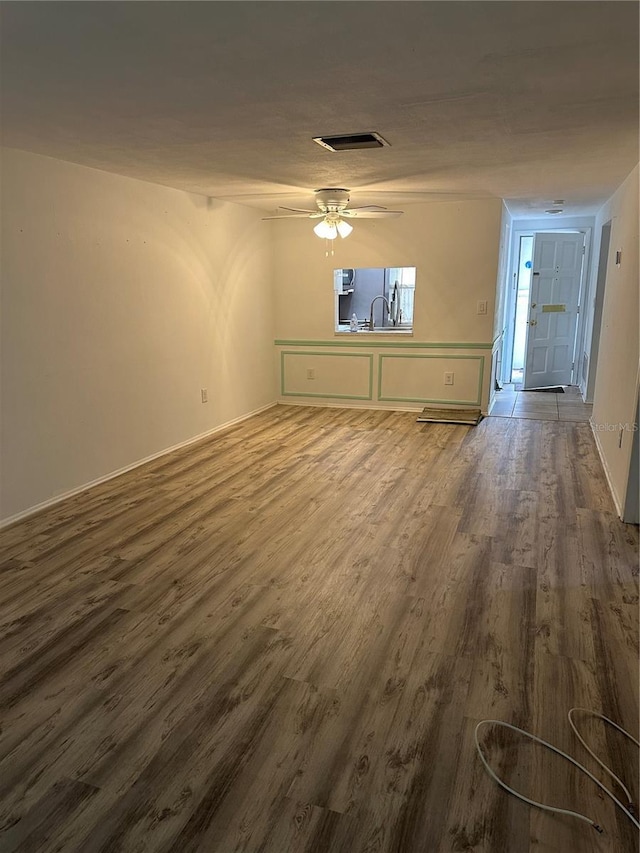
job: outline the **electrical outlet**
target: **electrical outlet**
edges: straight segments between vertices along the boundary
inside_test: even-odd
[[[314,380],[315,378],[315,370],[314,368],[311,368],[307,369],[307,379],[310,380]]]
[[[487,300],[479,300],[477,303],[477,315],[486,315],[488,306]]]
[[[444,373],[444,385],[453,386],[454,384],[454,372],[450,372],[448,371]]]
[[[208,392],[206,388],[202,388],[201,391],[201,402],[203,403],[207,403],[208,401]]]

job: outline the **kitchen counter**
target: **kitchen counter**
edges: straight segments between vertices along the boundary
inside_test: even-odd
[[[352,332],[350,328],[349,324],[340,324],[335,331],[336,335],[348,334],[349,335],[376,335],[380,334],[385,335],[413,335],[413,328],[405,326],[391,327],[377,327],[372,331],[364,327],[358,328],[358,332]]]

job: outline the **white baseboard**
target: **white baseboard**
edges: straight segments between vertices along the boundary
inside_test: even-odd
[[[356,402],[345,400],[337,403],[314,400],[310,400],[306,401],[302,400],[285,398],[278,401],[279,405],[292,406],[305,406],[327,408],[348,409],[352,408],[362,410],[399,411],[420,413],[425,406],[413,407],[388,406]]]
[[[370,403],[365,404],[357,402],[344,401],[337,403],[295,400],[286,398],[278,401],[278,405],[295,406],[304,406],[345,409],[350,408],[365,410],[388,411],[410,412],[418,414],[422,412],[426,404],[415,406],[388,406]],[[483,411],[482,415],[486,417],[488,413]],[[464,410],[461,406],[451,408],[460,408]]]
[[[108,481],[172,452],[200,441],[234,425],[250,418],[277,405],[277,401],[275,401],[217,426],[184,441],[164,449],[82,485],[74,488],[22,511],[5,519],[0,520],[0,530],[12,525],[67,499]]]
[[[622,520],[623,516],[623,512],[622,507],[612,483],[610,472],[604,454],[600,441],[598,432],[595,428],[593,421],[590,418],[589,422],[594,438],[596,446],[605,475],[618,517]]]

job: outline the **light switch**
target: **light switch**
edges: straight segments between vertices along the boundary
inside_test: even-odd
[[[486,315],[488,306],[487,300],[479,300],[477,303],[477,315]]]

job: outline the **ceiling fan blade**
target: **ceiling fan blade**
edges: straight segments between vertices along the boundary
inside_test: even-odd
[[[342,211],[341,215],[350,218],[387,218],[396,217],[402,215],[404,211],[394,211],[384,209],[380,210],[351,210]]]
[[[310,214],[306,213],[291,213],[287,214],[277,214],[269,216],[262,217],[263,220],[281,219],[290,218],[310,218]]]
[[[278,209],[302,213],[313,214],[318,213],[317,209],[306,209],[296,208],[284,206],[279,206]]]
[[[306,212],[302,213],[298,213],[278,214],[262,217],[263,220],[281,219],[290,218],[301,218],[312,219],[323,218],[327,215],[323,212]]]
[[[363,210],[385,210],[388,208],[378,205],[362,205],[364,206],[351,207],[347,208],[351,211],[358,210],[358,211]]]

